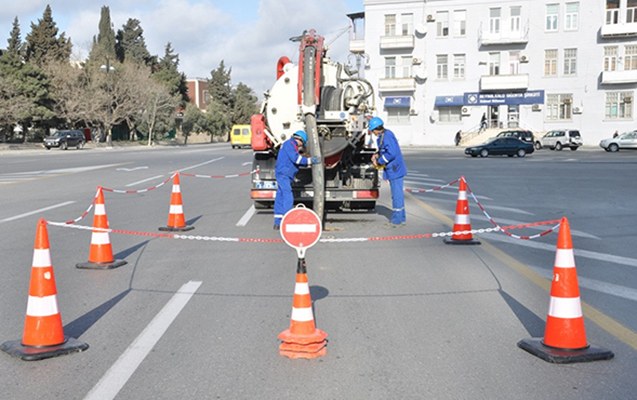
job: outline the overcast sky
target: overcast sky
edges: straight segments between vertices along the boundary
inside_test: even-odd
[[[220,61],[224,60],[226,67],[232,67],[232,84],[243,82],[253,88],[258,97],[274,83],[276,63],[280,56],[285,55],[296,62],[298,58],[298,45],[289,41],[290,37],[299,35],[303,30],[312,28],[325,37],[330,47],[328,54],[337,61],[347,62],[348,31],[349,21],[346,14],[363,11],[363,0],[134,0],[95,1],[59,0],[54,1],[22,0],[7,0],[0,8],[0,49],[6,46],[14,17],[18,17],[23,42],[31,29],[31,24],[40,20],[47,3],[51,5],[53,17],[60,32],[65,32],[74,45],[73,58],[84,59],[88,54],[93,36],[97,35],[101,6],[108,5],[115,32],[130,18],[140,19],[149,53],[163,56],[166,42],[171,42],[174,50],[180,57],[179,69],[190,78],[197,77],[210,78],[210,71],[218,67]]]

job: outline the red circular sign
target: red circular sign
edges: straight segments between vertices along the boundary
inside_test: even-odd
[[[283,239],[288,245],[297,249],[303,249],[311,247],[319,240],[322,230],[321,221],[317,214],[312,210],[302,207],[296,207],[285,214],[282,219],[280,232]]]

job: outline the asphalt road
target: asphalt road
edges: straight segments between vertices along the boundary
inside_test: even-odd
[[[408,226],[395,229],[385,227],[390,206],[388,185],[384,185],[376,213],[329,213],[322,239],[383,237],[377,241],[321,242],[307,251],[308,275],[317,327],[328,333],[327,355],[316,360],[292,360],[279,356],[277,335],[289,326],[296,265],[296,252],[282,243],[236,243],[237,238],[277,239],[270,210],[252,210],[248,193],[251,152],[219,144],[175,148],[0,152],[0,221],[2,265],[0,342],[22,338],[37,219],[92,226],[92,210],[82,219],[100,186],[130,193],[104,193],[110,227],[119,231],[109,236],[116,256],[129,264],[109,271],[79,270],[74,264],[87,261],[91,231],[49,224],[51,254],[65,334],[90,344],[85,352],[28,363],[0,353],[0,381],[5,399],[141,399],[175,399],[634,399],[634,371],[637,366],[637,319],[633,310],[637,301],[635,183],[636,152],[606,153],[597,149],[555,152],[544,149],[522,159],[502,157],[466,158],[460,149],[404,148],[409,173],[404,186],[421,192],[407,194]],[[520,339],[543,336],[557,233],[531,240],[518,240],[497,232],[478,234],[480,246],[448,246],[439,238],[423,238],[415,235],[450,231],[454,214],[458,186],[422,193],[455,180],[464,175],[473,194],[496,224],[511,225],[567,218],[571,226],[588,342],[615,352],[614,360],[565,365],[549,364],[516,347]],[[154,236],[167,221],[170,195],[170,174],[178,169],[187,175],[180,178],[184,210],[193,238],[169,239]],[[470,196],[471,220],[474,230],[493,226]],[[546,225],[514,231],[530,237],[554,226]]]

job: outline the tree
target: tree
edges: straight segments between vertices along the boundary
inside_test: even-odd
[[[21,33],[18,19],[19,18],[15,17],[13,23],[12,28],[9,39],[7,40],[8,44],[6,51],[7,54],[11,57],[21,61],[24,59],[24,44],[21,39]]]
[[[65,32],[58,37],[58,29],[52,17],[51,7],[47,5],[41,19],[39,19],[37,24],[31,23],[31,31],[26,38],[26,43],[25,60],[39,66],[41,66],[51,61],[64,61],[69,62],[72,48],[71,40],[65,37]]]
[[[232,91],[233,104],[232,117],[232,124],[244,124],[249,123],[251,116],[257,112],[258,108],[258,99],[254,94],[252,89],[243,83],[239,83]]]
[[[148,131],[148,145],[150,146],[155,136],[155,128],[162,128],[167,131],[170,126],[174,124],[175,109],[178,105],[180,100],[178,96],[174,96],[170,94],[168,89],[163,85],[147,77],[145,86],[144,95],[145,100],[141,118],[143,127]]]
[[[117,57],[120,62],[129,61],[150,66],[152,60],[149,52],[147,49],[143,35],[143,29],[141,28],[140,21],[136,19],[129,19],[123,26],[121,30],[118,30],[116,38],[116,51]]]
[[[154,67],[153,78],[167,87],[172,96],[179,96],[181,104],[184,105],[189,101],[187,91],[186,78],[184,74],[179,72],[178,68],[179,62],[179,57],[174,51],[170,42],[166,45],[164,55]]]
[[[211,78],[209,81],[209,91],[211,98],[219,103],[225,111],[229,112],[232,108],[233,104],[231,81],[231,69],[227,70],[225,68],[224,62],[222,59],[216,70],[211,71]]]
[[[93,44],[87,62],[87,66],[92,67],[106,65],[107,67],[116,63],[116,46],[115,33],[113,29],[110,14],[110,10],[108,6],[103,6],[101,9],[98,36],[93,38]]]

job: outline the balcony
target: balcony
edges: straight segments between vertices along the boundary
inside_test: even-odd
[[[601,37],[633,36],[637,36],[637,23],[615,23],[613,24],[606,24],[602,25],[601,30]]]
[[[378,85],[379,91],[387,92],[392,91],[414,91],[416,87],[415,79],[411,77],[407,78],[381,78]]]
[[[524,90],[528,89],[529,83],[529,74],[517,74],[513,75],[482,75],[480,82],[480,91],[492,91],[515,90]]]
[[[504,27],[498,32],[491,32],[488,30],[483,30],[482,25],[481,26],[478,33],[479,45],[483,46],[509,44],[528,44],[529,28],[527,24],[519,29],[521,30],[511,31],[509,27],[505,28]]]
[[[349,51],[356,54],[365,52],[365,40],[363,39],[354,39],[349,41]]]
[[[380,36],[380,50],[403,49],[413,49],[415,45],[415,39],[414,35],[405,35],[401,36]]]
[[[601,84],[612,84],[637,83],[637,70],[625,70],[623,71],[603,71],[602,75]]]

